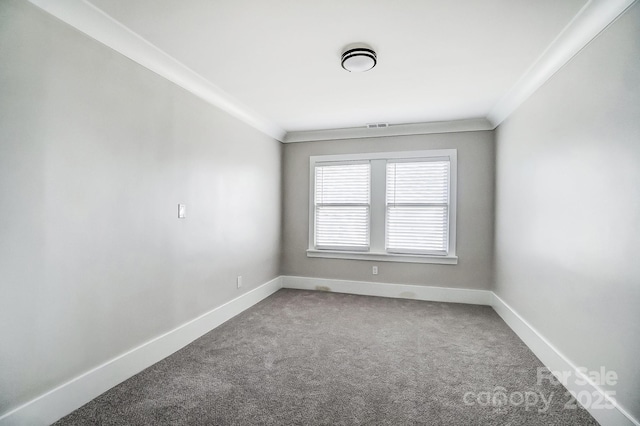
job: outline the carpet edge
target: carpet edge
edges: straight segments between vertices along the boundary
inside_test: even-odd
[[[415,300],[484,305],[491,306],[493,292],[486,290],[415,285],[360,281],[291,276],[283,276],[283,288],[307,290],[314,290],[380,297],[410,299]]]
[[[630,414],[596,384],[590,381],[578,367],[562,353],[510,306],[493,292],[492,308],[541,361],[550,371],[565,372],[571,372],[565,380],[560,380],[565,387],[575,396],[585,391],[591,395],[603,398],[602,400],[614,407],[610,409],[589,407],[584,407],[602,426],[640,426],[640,422]],[[579,404],[580,399],[576,398]]]
[[[70,413],[111,388],[184,347],[198,338],[276,292],[282,288],[282,276],[277,277],[171,330],[153,338],[78,376],[5,413],[0,416],[0,426],[28,425],[48,425]]]

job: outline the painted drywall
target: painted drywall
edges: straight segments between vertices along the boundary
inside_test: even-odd
[[[616,392],[617,401],[636,418],[640,420],[640,365],[637,359],[640,348],[640,181],[640,5],[636,3],[549,81],[496,131],[497,157],[495,292],[577,366],[597,371],[601,366],[618,373],[619,380],[616,386],[603,385],[603,389]]]
[[[0,262],[0,415],[52,388],[277,276],[280,256],[281,190],[281,144],[253,129],[22,0],[2,0],[0,8]],[[186,203],[187,219],[177,219],[177,203]],[[243,288],[236,289],[236,275],[244,276]]]
[[[493,207],[494,197],[494,143],[492,131],[387,137],[285,144],[283,162],[284,201],[283,212],[283,254],[282,275],[407,284],[477,289],[488,289],[492,281]],[[314,155],[457,148],[458,152],[457,246],[458,265],[402,263],[316,258],[307,258],[309,214],[309,157]],[[379,266],[379,275],[372,275],[372,265]]]

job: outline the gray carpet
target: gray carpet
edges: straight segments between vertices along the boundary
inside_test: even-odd
[[[567,396],[563,387],[546,382],[536,385],[536,369],[542,364],[490,307],[382,298],[296,290],[281,290],[174,354],[108,391],[59,421],[55,425],[149,425],[153,424],[270,425],[394,425],[417,424],[442,425],[586,425],[597,424],[584,409],[566,409]],[[534,393],[552,401],[545,412],[543,401],[532,406]],[[529,407],[520,402],[522,397],[529,398]]]

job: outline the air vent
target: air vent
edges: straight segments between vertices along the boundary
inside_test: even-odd
[[[384,128],[389,127],[389,124],[387,123],[368,123],[367,126],[367,128],[371,129],[376,128]]]

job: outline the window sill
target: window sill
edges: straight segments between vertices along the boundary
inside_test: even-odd
[[[458,264],[458,256],[444,256],[422,255],[399,254],[367,252],[345,251],[317,250],[315,249],[307,249],[307,257],[320,258],[346,259],[357,260],[380,261],[395,262],[414,263],[437,264]]]

